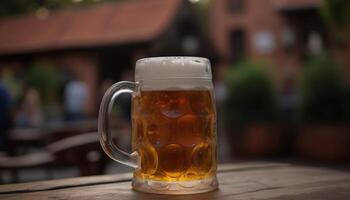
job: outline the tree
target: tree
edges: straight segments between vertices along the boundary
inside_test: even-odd
[[[208,32],[209,30],[209,12],[210,0],[190,0],[190,1],[193,5],[193,6],[195,13],[197,19],[199,19],[199,24],[201,28],[204,32]]]
[[[321,8],[321,14],[325,20],[331,27],[335,29],[337,35],[337,39],[342,41],[346,41],[347,39],[347,33],[349,32],[350,22],[350,1],[348,0],[323,0],[323,5]]]

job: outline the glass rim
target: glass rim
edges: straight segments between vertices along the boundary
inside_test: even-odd
[[[190,61],[199,62],[203,62],[207,64],[210,64],[210,60],[209,59],[204,57],[188,56],[160,56],[158,57],[147,57],[139,59],[136,62],[136,66],[138,63],[153,62],[158,62],[172,60],[177,60]]]

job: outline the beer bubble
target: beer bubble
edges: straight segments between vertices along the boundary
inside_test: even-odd
[[[173,178],[181,176],[186,170],[188,168],[188,164],[186,161],[186,153],[181,145],[175,144],[170,144],[163,148],[158,152],[160,153],[159,160],[159,168],[163,170],[164,173],[168,176]]]

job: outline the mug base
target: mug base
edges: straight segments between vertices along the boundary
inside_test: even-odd
[[[134,190],[147,193],[164,194],[177,195],[190,194],[203,193],[212,191],[217,189],[218,187],[218,182],[216,176],[213,177],[201,180],[187,181],[180,181],[168,182],[148,180],[142,180],[135,178],[134,178],[132,182],[132,186]]]

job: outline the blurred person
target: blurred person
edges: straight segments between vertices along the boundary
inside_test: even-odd
[[[42,104],[39,93],[36,89],[31,86],[25,85],[23,90],[23,94],[20,100],[19,104],[19,108],[17,112],[15,122],[16,126],[21,127],[39,127],[42,125],[43,121],[43,117]]]
[[[222,160],[228,159],[230,157],[229,152],[230,152],[229,148],[230,144],[228,142],[225,128],[224,119],[223,115],[225,107],[224,108],[224,103],[227,97],[228,89],[227,91],[227,86],[225,82],[225,74],[227,70],[227,68],[223,65],[224,66],[219,66],[216,68],[216,72],[214,78],[214,87],[216,104],[217,118],[218,141],[220,145],[218,151],[219,149],[219,159]]]
[[[224,66],[218,66],[216,70],[215,76],[214,79],[214,83],[215,97],[217,105],[218,112],[220,112],[220,115],[223,109],[224,103],[226,99],[228,91],[227,90],[227,86],[225,82],[225,74],[227,70]]]
[[[9,93],[7,89],[2,82],[1,79],[0,79],[0,151],[7,151],[6,145],[7,143],[7,130],[12,127],[11,126],[12,123],[10,110],[11,102],[11,98]],[[0,73],[0,78],[1,78],[1,71]]]
[[[307,42],[307,47],[309,55],[314,56],[321,54],[323,50],[323,42],[321,34],[317,32],[313,31],[308,35]]]
[[[64,106],[67,120],[72,121],[83,120],[85,117],[85,106],[87,102],[88,94],[88,89],[86,83],[78,79],[72,79],[72,80],[68,82],[64,89]]]
[[[227,87],[225,83],[222,79],[218,79],[214,82],[215,94],[216,99],[218,106],[218,107],[222,107],[227,96]]]
[[[284,144],[285,146],[285,150],[287,150],[288,151],[284,153],[292,153],[293,145],[294,138],[296,134],[298,125],[297,110],[298,106],[299,96],[297,88],[295,85],[295,81],[292,77],[288,75],[289,76],[285,77],[282,83],[282,87],[278,95],[278,104],[280,113],[280,117],[281,121],[284,126],[284,135],[286,143]]]
[[[295,112],[297,108],[298,104],[298,95],[297,90],[295,86],[293,78],[289,77],[287,77],[286,79],[285,77],[283,84],[282,83],[282,88],[279,95],[279,105],[281,112],[282,118],[285,122],[290,123],[294,123],[295,121]]]

